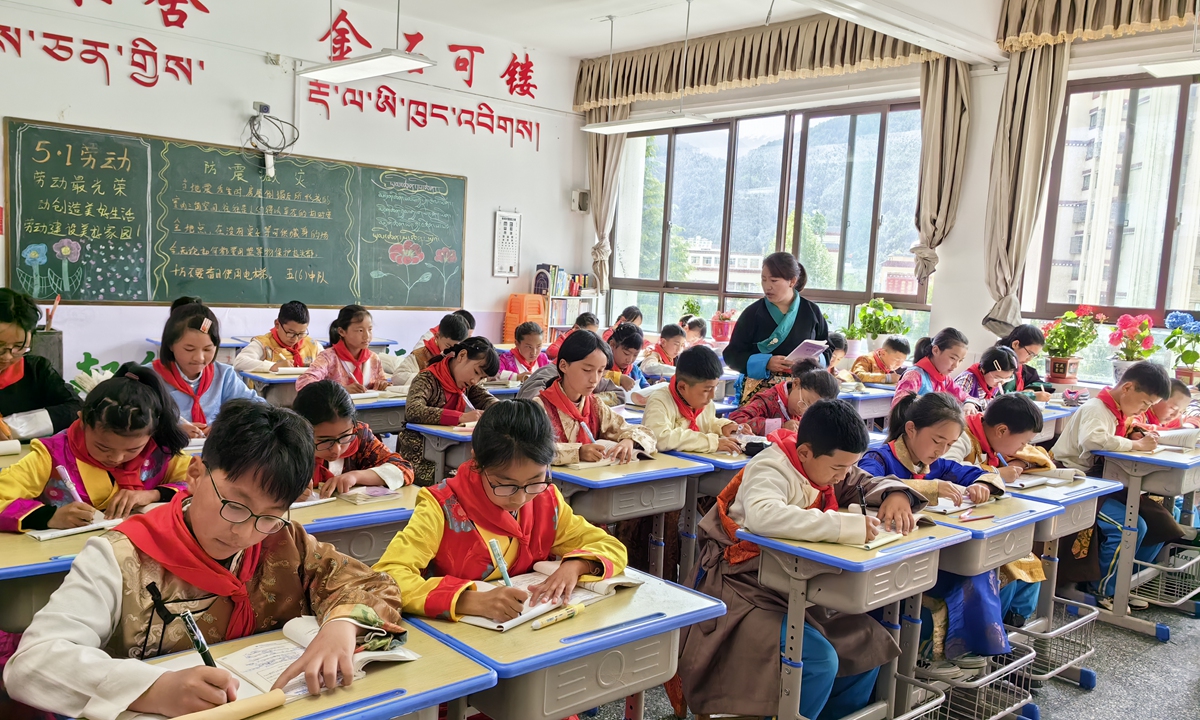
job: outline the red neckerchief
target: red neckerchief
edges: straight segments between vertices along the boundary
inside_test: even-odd
[[[483,486],[487,480],[475,467],[473,461],[468,461],[459,466],[457,474],[445,481],[445,485],[452,491],[466,513],[467,518],[481,530],[503,537],[511,537],[518,545],[517,556],[509,568],[511,574],[522,574],[532,569],[533,563],[546,559],[551,555],[555,537],[556,499],[552,489],[539,493],[519,509],[516,516],[494,504],[489,498]],[[442,546],[452,535],[475,544],[481,540],[478,533],[462,533],[446,532]],[[463,552],[457,556],[465,559],[469,553]]]
[[[153,368],[163,379],[167,384],[193,399],[193,403],[190,420],[194,423],[207,423],[206,417],[201,405],[200,399],[211,387],[214,380],[215,372],[213,364],[206,365],[202,371],[198,387],[194,392],[191,386],[180,373],[176,364],[172,362],[169,367],[157,358],[153,363]]]
[[[303,340],[298,341],[295,345],[288,345],[283,342],[276,328],[271,328],[271,334],[275,341],[282,349],[287,351],[291,354],[294,367],[304,367],[305,363],[301,352],[303,345]]]
[[[464,392],[457,385],[453,378],[449,365],[449,358],[443,357],[428,366],[427,370],[437,379],[446,397],[446,404],[444,409],[461,413],[466,407],[466,398]]]
[[[423,341],[423,345],[429,354],[431,359],[437,357],[442,354],[442,352],[436,341],[438,337],[438,335],[435,328],[434,334],[432,337]]]
[[[343,340],[339,340],[336,344],[333,345],[333,349],[340,360],[350,363],[354,366],[352,374],[356,382],[361,385],[364,385],[364,367],[370,359],[371,355],[369,348],[363,348],[356,357],[350,353]]]
[[[1021,392],[1024,390],[1025,384],[1024,374],[1023,373],[1024,365],[1018,365],[1016,372],[1016,391]]]
[[[674,366],[674,360],[668,357],[660,341],[653,347],[652,352],[658,355],[664,365]]]
[[[118,487],[123,489],[140,490],[145,489],[141,479],[141,471],[147,459],[158,447],[155,441],[151,439],[137,456],[116,467],[110,467],[97,460],[90,454],[85,441],[85,430],[81,420],[76,419],[68,429],[67,434],[70,448],[77,460],[81,460],[87,464],[105,471],[112,475]]]
[[[518,366],[525,369],[525,371],[530,372],[534,371],[537,360],[537,356],[533,361],[526,363],[520,352],[514,347],[510,352]]]
[[[615,359],[609,369],[614,370],[625,376],[629,376],[632,370],[634,364],[631,362],[630,364],[623,368],[616,364]]]
[[[981,449],[984,453],[987,464],[993,468],[1000,467],[999,455],[992,450],[986,436],[983,426],[983,416],[980,412],[966,417],[966,426],[968,431],[980,445]]]
[[[1109,388],[1105,387],[1097,393],[1097,397],[1113,415],[1116,419],[1117,423],[1116,435],[1119,437],[1124,437],[1127,426],[1127,419],[1117,403],[1112,396]]]
[[[678,410],[683,417],[689,421],[689,429],[699,432],[700,429],[696,421],[702,410],[697,410],[690,407],[682,398],[678,393],[676,384],[677,378],[673,377],[669,384],[669,390]]]
[[[887,443],[887,444],[893,455],[897,460],[899,462],[900,462],[898,453],[896,449],[895,442],[897,441],[891,441]],[[926,473],[912,473],[912,479],[923,479],[926,477]]]
[[[792,419],[789,406],[790,392],[790,382],[780,382],[775,385],[774,391],[777,395],[779,405],[783,411],[785,421]]]
[[[1145,416],[1146,423],[1156,426],[1162,425],[1161,421],[1157,417],[1152,408],[1146,411]]]
[[[582,409],[572,402],[562,389],[561,377],[541,391],[540,396],[542,400],[553,408],[573,419],[578,425],[577,435],[574,441],[585,445],[594,444],[596,437],[599,433],[599,426],[592,427],[592,420],[596,418],[592,411],[593,396],[589,393],[583,397]],[[564,438],[558,442],[573,442]]]
[[[976,379],[979,385],[985,393],[985,399],[991,400],[995,395],[996,389],[989,386],[978,363],[969,366],[968,370]]]
[[[132,516],[116,527],[116,531],[125,534],[138,549],[160,563],[164,569],[190,584],[207,593],[232,599],[234,606],[226,631],[225,641],[252,635],[257,621],[249,599],[246,583],[255,575],[262,553],[261,543],[245,549],[236,576],[207,554],[198,543],[185,522],[182,505],[186,493],[177,493],[170,504],[147,513]]]
[[[795,431],[779,429],[768,435],[768,440],[781,449],[791,464],[809,483],[820,494],[808,509],[818,509],[822,511],[838,510],[839,506],[833,485],[819,486],[812,482],[807,475],[798,457],[797,446],[797,435]]]
[[[328,466],[328,462],[317,457],[313,477],[313,487],[316,488],[331,478],[335,477]],[[352,456],[357,453],[360,448],[360,438],[357,434],[354,439],[343,453],[339,455],[338,459],[344,459]]]
[[[25,360],[22,356],[0,374],[0,389],[6,388],[18,382],[23,379],[25,366]]]
[[[882,358],[882,348],[875,350],[873,354],[874,361],[879,371],[885,374],[892,372],[888,370]]]
[[[916,363],[916,366],[925,371],[929,376],[934,386],[934,391],[940,391],[945,388],[949,381],[947,377],[937,370],[933,364],[931,356],[927,356]]]

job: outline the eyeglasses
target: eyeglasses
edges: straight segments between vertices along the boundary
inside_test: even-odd
[[[353,430],[345,434],[334,438],[318,441],[315,446],[317,450],[323,451],[332,448],[335,444],[339,446],[347,446],[351,444],[357,436],[357,430]]]
[[[275,534],[284,528],[288,523],[287,519],[269,515],[260,515],[253,513],[251,509],[240,503],[224,499],[221,495],[206,464],[206,470],[217,496],[221,503],[220,516],[225,520],[236,525],[254,520],[254,530],[264,534]]]
[[[509,497],[515,495],[518,491],[522,491],[527,495],[537,495],[547,490],[551,484],[551,478],[548,473],[545,481],[531,483],[524,485],[502,484],[498,485],[491,482],[490,476],[485,471],[483,474],[490,486],[494,494],[498,497]]]
[[[6,346],[1,348],[0,349],[0,357],[9,356],[16,358],[22,357],[28,354],[31,350],[31,348],[27,346],[21,346],[17,347],[11,346]]]
[[[308,331],[292,332],[287,330],[283,330],[281,334],[294,340],[300,339],[308,336]]]

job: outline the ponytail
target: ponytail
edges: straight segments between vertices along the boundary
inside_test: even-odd
[[[345,330],[352,324],[370,316],[370,312],[365,307],[355,304],[342,307],[337,317],[330,326],[329,334],[330,346],[334,345],[341,340],[341,331]]]
[[[917,341],[914,351],[913,360],[917,362],[932,355],[932,351],[935,346],[944,352],[960,345],[965,347],[969,345],[969,341],[963,333],[952,327],[947,327],[938,332],[933,338],[923,337]]]
[[[430,364],[441,361],[447,361],[462,351],[466,351],[468,360],[483,361],[483,371],[487,377],[495,377],[499,371],[499,355],[489,340],[480,336],[472,336],[450,347],[438,358],[433,360]]]
[[[825,400],[832,400],[838,397],[840,386],[840,382],[832,373],[828,372],[813,358],[806,358],[794,363],[792,370],[792,377],[798,384],[800,388],[809,390]]]
[[[907,422],[913,422],[917,430],[933,426],[948,420],[956,422],[960,427],[964,427],[965,423],[961,407],[954,397],[945,393],[931,393],[920,396],[910,393],[899,399],[893,406],[889,416],[887,441],[892,442],[904,435]]]
[[[1008,346],[999,345],[990,347],[984,352],[979,362],[980,369],[982,373],[997,371],[1016,371],[1018,364],[1015,352]]]
[[[1024,324],[1015,327],[1005,336],[997,341],[996,345],[1012,349],[1013,342],[1017,343],[1017,347],[1026,348],[1032,346],[1044,346],[1045,342],[1044,334],[1036,325],[1030,324]]]
[[[113,377],[100,383],[88,394],[81,413],[82,422],[90,428],[105,428],[119,435],[128,436],[148,433],[158,446],[169,456],[178,455],[188,444],[188,437],[179,427],[180,418],[177,406],[157,373],[148,367],[132,362],[127,362],[119,368]]]

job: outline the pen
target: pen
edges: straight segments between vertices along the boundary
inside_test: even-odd
[[[514,587],[509,573],[508,568],[502,552],[496,539],[493,538],[488,540],[488,546],[490,550],[497,569],[501,573],[504,584],[508,587]]]
[[[977,521],[980,520],[991,519],[995,517],[995,515],[987,515],[983,516],[973,516],[969,518],[965,519],[960,517],[960,522],[964,523]]]
[[[82,500],[77,490],[66,469],[63,465],[56,465],[56,471],[59,477],[63,481],[66,490],[69,494],[73,503],[82,503]]]
[[[186,631],[190,638],[194,648],[201,656],[206,666],[215,668],[216,664],[192,614],[190,610],[183,610],[179,615]]]
[[[861,484],[858,485],[858,489],[860,497],[860,509],[863,515],[867,515],[867,509],[866,496],[865,491]]]
[[[585,606],[581,604],[572,604],[564,607],[559,610],[535,620],[532,625],[532,630],[538,630],[561,621],[569,619],[579,614],[583,611]]]

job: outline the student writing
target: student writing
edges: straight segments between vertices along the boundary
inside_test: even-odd
[[[433,359],[438,357],[450,347],[467,339],[470,335],[470,327],[461,315],[451,313],[444,316],[433,334],[421,341],[423,342],[402,360],[399,367],[392,377],[392,384],[398,386],[407,386],[418,373],[426,369]]]
[[[798,429],[799,421],[806,409],[821,399],[835,399],[839,392],[839,381],[831,374],[823,370],[815,359],[807,358],[796,363],[793,368],[792,381],[778,384],[757,394],[747,403],[729,414],[729,419],[740,424],[748,425],[754,435],[765,436],[781,428],[794,431]]]
[[[627,306],[620,313],[610,328],[604,331],[602,338],[607,342],[615,330],[621,325],[627,323],[634,325],[640,329],[643,321],[643,314],[638,306]]]
[[[897,372],[910,353],[910,345],[906,338],[899,336],[889,336],[884,342],[883,346],[873,352],[856,358],[851,369],[851,373],[858,381],[866,383],[896,383],[899,379]]]
[[[306,304],[296,301],[290,301],[281,306],[273,327],[268,333],[256,337],[238,353],[233,362],[233,367],[240,372],[273,372],[282,367],[305,367],[310,366],[323,348],[308,336],[309,314]]]
[[[1029,394],[1033,400],[1043,402],[1049,400],[1054,390],[1053,384],[1043,382],[1037,370],[1032,363],[1039,357],[1045,342],[1043,332],[1035,325],[1025,324],[1016,327],[1005,336],[997,341],[996,345],[1012,349],[1018,360],[1019,368],[1014,377],[1003,385],[1003,393],[1024,392]]]
[[[369,348],[373,335],[373,320],[370,312],[360,305],[349,305],[342,308],[329,330],[331,346],[319,354],[309,369],[297,379],[296,388],[301,391],[308,384],[324,379],[330,379],[340,384],[352,393],[386,389],[389,384],[388,378],[384,375],[381,361]]]
[[[952,381],[955,371],[965,358],[968,348],[968,341],[965,335],[953,328],[944,328],[931,338],[923,337],[917,343],[914,350],[914,365],[904,373],[897,385],[893,401],[893,407],[904,397],[910,394],[922,395],[933,392],[947,393],[963,404],[968,398],[967,394]],[[976,405],[970,404],[963,409],[968,415],[980,411]]]
[[[612,362],[604,378],[627,391],[648,387],[649,381],[636,362],[638,357],[644,346],[644,336],[639,326],[630,323],[622,323],[610,332],[606,338],[612,354]]]
[[[955,378],[954,383],[976,406],[984,407],[1001,392],[1003,385],[1011,379],[1018,366],[1016,355],[1008,348],[1001,346],[993,346],[985,350],[979,362],[971,365],[968,369]]]
[[[676,359],[687,346],[685,330],[674,324],[668,324],[661,329],[658,342],[649,350],[645,354],[641,366],[642,373],[651,378],[670,378],[676,373]]]
[[[559,334],[551,344],[546,348],[546,354],[550,360],[555,360],[557,356],[558,350],[567,337],[574,333],[582,330],[596,333],[599,329],[599,321],[596,315],[590,312],[584,312],[577,316],[573,326],[565,333]]]
[[[502,380],[515,380],[524,381],[536,370],[551,363],[549,358],[542,350],[543,333],[541,326],[534,322],[526,322],[518,326],[514,332],[515,347],[499,354],[500,371],[497,377]]]
[[[30,354],[30,347],[42,312],[32,297],[6,288],[0,288],[0,440],[24,440],[52,435],[65,429],[76,420],[80,406],[79,398],[73,387],[69,386],[46,358]]]
[[[738,453],[742,449],[733,435],[741,429],[738,423],[728,419],[717,418],[713,399],[723,371],[720,361],[712,349],[704,346],[696,346],[680,353],[675,374],[668,387],[652,392],[647,402],[642,425],[655,436],[659,451],[679,450],[694,452],[722,452]]]

